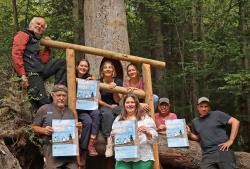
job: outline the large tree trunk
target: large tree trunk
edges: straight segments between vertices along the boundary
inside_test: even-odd
[[[242,0],[239,0],[239,27],[241,32],[240,37],[240,47],[241,53],[243,57],[242,58],[242,66],[245,70],[249,70],[250,65],[249,60],[249,54],[248,50],[249,46],[248,37],[247,23],[246,16],[246,1]],[[250,95],[248,94],[244,95],[243,94],[242,98],[244,105],[242,110],[240,111],[250,115]]]
[[[200,20],[201,14],[201,10],[200,12],[201,4],[202,2],[198,0],[193,0],[192,3],[192,28],[193,40],[194,42],[198,42],[200,39],[200,26],[201,18]],[[193,65],[194,69],[192,73],[192,99],[190,107],[191,107],[191,112],[195,112],[194,111],[193,105],[195,105],[198,98],[199,92],[199,85],[197,81],[198,77],[197,76],[198,69],[199,59],[199,51],[195,50],[193,54]],[[194,113],[193,116],[194,118]]]
[[[246,14],[247,2],[243,0],[238,0],[239,4],[239,20],[240,38],[240,50],[243,57],[242,58],[242,66],[245,70],[249,70],[250,66],[249,57],[249,46],[247,21]],[[240,95],[239,104],[241,115],[243,115],[243,116],[242,120],[245,116],[246,118],[250,116],[250,97],[249,93],[248,93]],[[249,121],[245,121],[243,119],[242,123],[243,124],[240,130],[242,131],[242,137],[244,137],[240,140],[240,144],[243,145],[249,145],[250,143],[250,138],[249,138],[247,133],[249,132],[250,125]],[[247,91],[246,87],[242,89]],[[250,148],[248,148],[247,151],[250,151]]]
[[[149,18],[149,33],[151,36],[152,40],[151,55],[153,59],[157,60],[164,61],[164,53],[163,36],[162,31],[161,26],[162,28],[161,21],[161,17],[157,15],[154,15]],[[154,69],[153,74],[153,81],[159,82],[163,82],[163,79],[164,71],[158,69]],[[165,90],[165,87],[162,85],[156,84],[157,86],[157,93],[158,93]]]
[[[84,45],[84,17],[83,10],[84,0],[73,0],[73,6],[72,10],[74,26],[73,28],[74,36],[74,44],[77,44]],[[76,51],[76,57],[83,57],[84,55],[84,53]]]
[[[128,37],[127,26],[127,22],[126,17],[124,0],[84,0],[84,19],[85,41],[85,45],[99,48],[104,49],[111,50],[123,53],[128,54],[130,53]],[[90,62],[91,68],[91,73],[98,77],[99,77],[99,70],[103,57],[95,57],[92,55],[87,54],[86,57]],[[122,62],[122,66],[119,60],[115,64],[117,71],[118,77],[123,78],[126,76],[126,69],[126,62]]]
[[[1,138],[0,141],[0,168],[3,169],[22,169],[20,165],[19,164],[18,160],[15,158],[6,146],[3,140]]]
[[[190,145],[189,148],[168,148],[167,145],[166,137],[162,135],[160,135],[158,141],[159,149],[160,161],[163,166],[168,166],[177,167],[183,169],[198,169],[201,161],[201,149],[199,143],[198,143],[194,141],[189,141]],[[250,169],[250,153],[240,152],[235,152],[236,155],[237,169]]]

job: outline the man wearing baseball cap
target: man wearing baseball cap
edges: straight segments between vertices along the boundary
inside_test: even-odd
[[[171,113],[170,110],[170,102],[168,98],[160,98],[158,104],[158,113],[155,114],[155,121],[158,133],[161,134],[165,134],[166,132],[165,120],[168,119],[177,119],[177,117],[175,113]]]
[[[51,136],[53,132],[52,124],[52,120],[55,119],[74,119],[74,116],[72,111],[68,109],[66,105],[67,99],[67,87],[61,84],[58,84],[53,87],[51,95],[54,101],[50,104],[46,104],[40,107],[37,112],[34,119],[32,126],[32,130],[36,133],[40,135],[42,137],[44,145],[43,146],[45,161],[45,169],[60,168],[64,168],[73,169],[77,168],[77,166],[76,157],[72,156],[66,157],[53,157],[52,154]]]
[[[223,112],[217,110],[215,111],[211,111],[210,100],[206,97],[202,97],[198,99],[197,106],[198,114],[199,116],[192,120],[192,133],[188,126],[188,135],[190,139],[200,142],[202,150],[202,161],[200,165],[201,169],[235,169],[236,165],[234,153],[230,149],[230,147],[233,143],[237,135],[239,128],[239,121],[233,117]],[[227,136],[226,129],[227,124],[231,126],[231,131],[229,137]]]

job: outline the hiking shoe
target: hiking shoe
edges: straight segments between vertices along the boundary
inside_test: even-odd
[[[89,156],[97,156],[98,154],[98,153],[95,148],[94,146],[95,142],[95,139],[90,139],[88,145]]]
[[[112,157],[113,155],[113,146],[112,139],[110,136],[108,139],[107,137],[107,142],[105,154],[105,157]]]

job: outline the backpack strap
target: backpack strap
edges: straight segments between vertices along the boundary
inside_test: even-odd
[[[53,114],[52,105],[50,104],[48,104],[47,117],[47,124],[50,126],[52,126],[52,120]]]

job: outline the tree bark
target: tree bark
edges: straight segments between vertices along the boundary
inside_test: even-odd
[[[247,28],[246,13],[245,0],[239,0],[239,27],[241,32],[240,39],[240,48],[242,56],[243,56],[242,61],[242,66],[243,66],[245,70],[249,70],[250,65],[249,64],[249,57],[248,46],[249,46],[247,38],[248,38],[248,32]],[[246,112],[246,114],[250,115],[250,98],[249,94],[244,95],[246,96],[241,96],[243,97],[242,99],[245,104],[244,109],[240,111],[245,112]]]
[[[193,66],[192,83],[192,99],[190,107],[191,112],[194,112],[195,110],[194,106],[198,98],[199,90],[198,92],[199,86],[197,81],[198,63],[198,57],[199,59],[198,51],[194,51],[193,56]],[[201,2],[198,0],[193,0],[192,3],[192,28],[193,40],[194,42],[199,41],[199,24],[200,26],[199,20],[200,22],[199,18],[200,14],[199,13],[199,9],[198,11]],[[196,115],[192,114],[192,118],[193,117]]]
[[[164,61],[164,53],[163,36],[162,31],[161,26],[162,28],[161,21],[161,17],[157,15],[154,15],[149,18],[149,34],[151,35],[152,39],[151,55],[155,60],[159,60]],[[153,71],[153,81],[162,82],[164,74],[164,72],[163,70],[155,69]],[[160,91],[164,91],[165,90],[165,86],[161,85],[157,85],[157,93],[160,93]]]
[[[84,0],[73,0],[73,9],[72,7],[73,19],[74,25],[73,30],[74,44],[77,44],[84,45],[84,17],[83,10]],[[76,52],[76,56],[77,58],[82,57],[84,57],[84,53],[80,52]]]
[[[16,0],[12,0],[13,14],[14,21],[15,31],[17,32],[19,29],[18,16],[17,7]]]
[[[194,141],[189,141],[190,145],[188,148],[168,148],[167,145],[166,136],[162,135],[160,135],[158,140],[159,150],[160,160],[161,164],[168,166],[176,167],[184,169],[198,169],[201,161],[201,149],[199,143]],[[250,169],[250,153],[242,152],[235,152],[236,158],[237,169]]]
[[[125,8],[124,0],[84,0],[84,18],[85,42],[86,46],[90,46],[119,52],[123,53],[128,54],[130,53],[128,37],[127,26],[127,22]],[[99,77],[99,71],[100,65],[103,59],[99,57],[94,57],[86,54],[86,58],[89,60],[91,67],[91,73],[98,77]],[[119,62],[115,62],[118,76],[122,78],[126,77],[126,67],[127,63],[118,61]]]
[[[200,146],[198,142],[188,140],[190,145],[188,148],[169,148],[167,147],[167,143],[166,136],[164,135],[159,135],[158,139],[159,153],[160,163],[164,166],[170,167],[169,166],[182,169],[198,169],[200,164],[202,155]],[[236,158],[237,169],[250,169],[250,153],[242,152],[235,152]],[[97,149],[100,154],[104,154],[105,150],[105,146],[106,144],[105,140],[101,134],[98,135]]]
[[[247,4],[245,0],[238,0],[239,4],[239,19],[240,39],[240,51],[243,57],[242,58],[242,64],[241,62],[242,67],[246,70],[249,70],[250,66],[249,58],[249,54],[248,50],[249,46],[248,35],[246,12],[246,8]],[[249,117],[250,115],[250,97],[249,93],[245,93],[247,94],[242,94],[238,100],[241,114],[243,115],[243,120],[244,118],[245,117]],[[250,127],[249,120],[246,124],[246,122],[243,122],[244,125],[242,125],[241,131],[243,139],[242,139],[240,143],[242,143],[246,145],[249,145],[250,143],[250,138],[245,136],[248,136],[248,130]],[[244,85],[242,90],[244,91],[249,90],[245,88]]]
[[[6,146],[3,140],[1,138],[0,141],[0,168],[5,169],[22,169],[18,161],[12,154]]]

